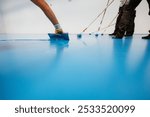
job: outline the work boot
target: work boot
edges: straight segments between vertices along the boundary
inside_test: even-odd
[[[150,34],[147,36],[141,38],[143,39],[150,39]],[[150,33],[150,29],[149,32]]]
[[[148,36],[142,37],[142,39],[150,39],[150,33]]]
[[[119,33],[119,31],[115,36],[111,37],[117,39],[122,39],[124,35],[123,33]]]
[[[115,36],[116,35],[115,31],[114,33],[109,34],[109,36]]]

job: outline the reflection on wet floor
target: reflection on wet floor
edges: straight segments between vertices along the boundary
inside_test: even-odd
[[[23,41],[20,37],[20,40],[8,38],[6,40],[4,36],[0,38],[0,47],[0,99],[56,99],[54,100],[60,99],[64,100],[81,99],[79,100],[106,99],[150,99],[150,72],[149,74],[150,66],[150,41],[144,40],[141,39],[141,35],[135,35],[133,38],[129,37],[122,40],[112,39],[107,35],[95,37],[95,35],[83,35],[79,40],[77,35],[70,35],[70,41],[60,40],[50,40],[46,37],[42,38],[37,38],[32,39],[32,35],[28,35],[31,39],[25,39],[26,35],[24,37],[22,34]]]

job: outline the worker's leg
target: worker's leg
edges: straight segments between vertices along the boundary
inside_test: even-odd
[[[63,33],[62,29],[54,13],[50,7],[46,2],[45,0],[31,0],[32,2],[42,9],[42,10],[48,18],[52,23],[54,26],[57,34],[58,33]]]
[[[133,17],[132,16],[132,15],[136,8],[140,3],[142,0],[130,0],[128,4],[124,6],[123,14],[119,23],[119,29],[116,35],[116,38],[122,38],[127,30],[127,28],[128,28]]]
[[[136,10],[134,10],[133,12],[132,10],[131,17],[131,18],[128,26],[126,30],[126,35],[124,36],[132,36],[134,33],[135,25],[135,21],[134,23],[136,15]]]
[[[119,28],[116,35],[114,36],[117,38],[122,38],[124,35],[130,22],[131,17],[130,12],[131,11],[123,11],[123,13],[121,19],[119,23]]]
[[[119,10],[118,16],[116,22],[115,29],[113,33],[108,35],[112,36],[116,35],[119,27],[119,23],[123,12],[122,9],[124,8],[120,7]]]

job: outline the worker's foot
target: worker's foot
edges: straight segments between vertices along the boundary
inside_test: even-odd
[[[150,39],[150,29],[149,31],[149,35],[144,37],[141,38],[143,39]]]
[[[55,34],[63,34],[63,30],[61,29],[56,29],[55,32]]]
[[[133,34],[125,34],[125,37],[129,37],[134,35]]]
[[[116,34],[117,33],[113,33],[109,34],[109,36],[115,36]]]
[[[117,39],[122,39],[124,35],[123,34],[118,32],[117,34],[112,37],[112,38]]]
[[[112,36],[113,39],[122,39],[123,37],[116,36]]]
[[[142,37],[142,39],[150,39],[150,33],[148,36]]]

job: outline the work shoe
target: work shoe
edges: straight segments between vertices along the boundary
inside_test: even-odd
[[[116,39],[122,39],[124,37],[114,36],[111,38]]]
[[[61,29],[56,29],[55,32],[55,34],[63,34],[63,30]]]
[[[124,35],[125,34],[121,33],[118,32],[117,34],[112,37],[113,38],[118,39],[122,39]]]
[[[148,36],[142,37],[142,39],[150,39],[150,33]]]
[[[150,29],[149,31],[149,35],[144,37],[141,38],[143,39],[150,39]]]
[[[112,39],[122,39],[124,37],[118,36],[114,35],[116,36],[112,36]]]
[[[133,36],[133,34],[126,34],[123,36],[128,37]]]
[[[109,36],[115,36],[116,34],[117,33],[113,33],[109,34]]]

